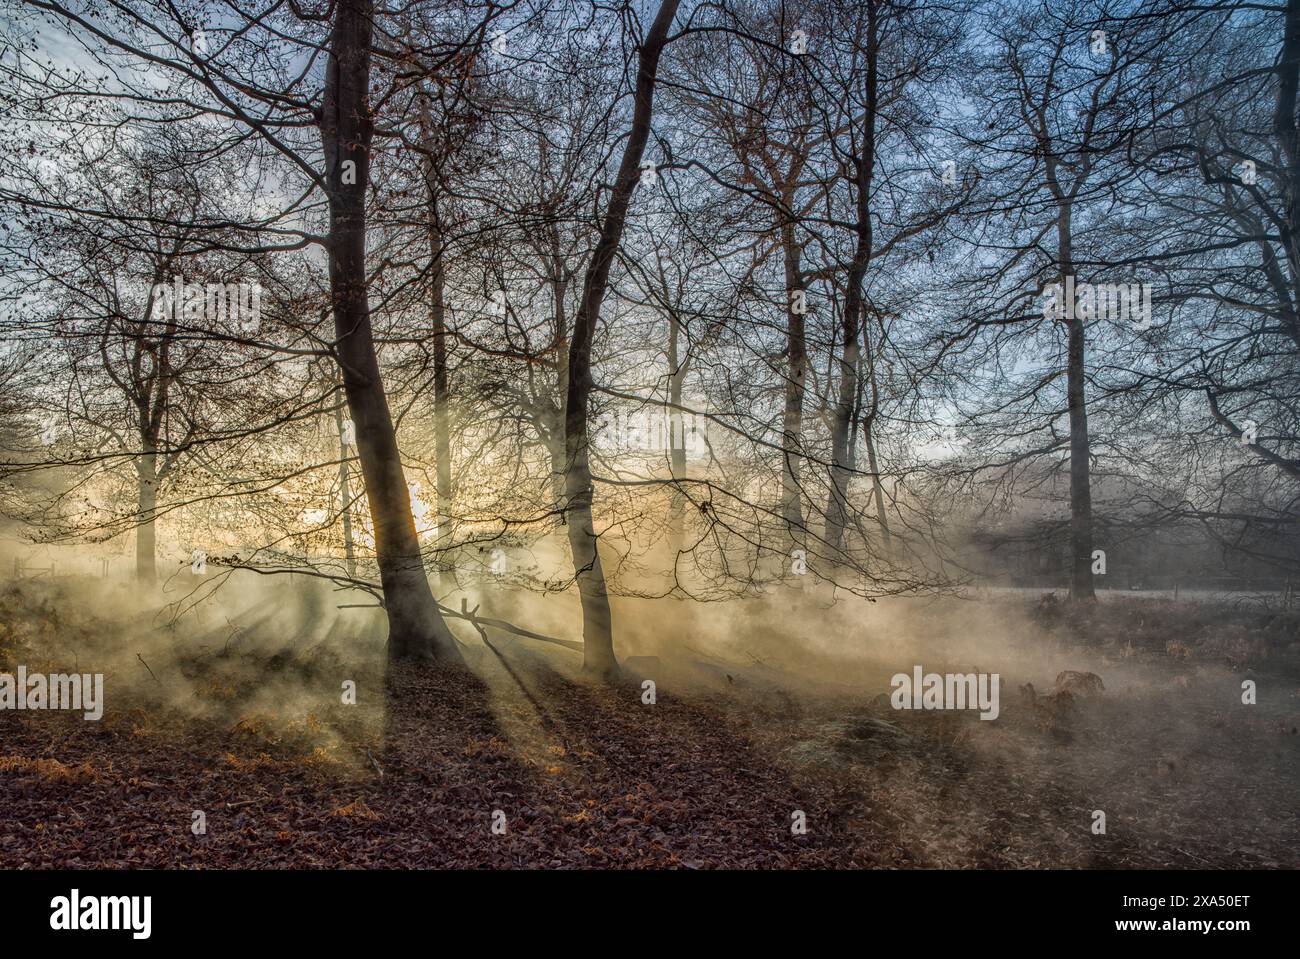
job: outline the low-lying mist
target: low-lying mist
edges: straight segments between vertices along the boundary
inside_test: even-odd
[[[1080,608],[1044,593],[862,600],[811,581],[751,598],[705,604],[677,598],[613,598],[615,644],[626,678],[615,698],[629,711],[646,708],[645,681],[652,681],[659,700],[696,702],[744,731],[771,761],[797,777],[828,777],[850,793],[863,822],[888,821],[903,860],[927,864],[1097,862],[1090,817],[1105,811],[1120,864],[1159,854],[1192,865],[1223,861],[1222,843],[1239,850],[1244,864],[1300,862],[1291,807],[1300,783],[1296,707],[1300,693],[1300,614],[1265,607],[1108,596]],[[378,769],[388,722],[385,682],[385,618],[371,595],[304,574],[265,575],[212,568],[201,578],[183,571],[150,589],[112,577],[50,575],[0,583],[0,671],[104,673],[107,725],[129,724],[137,735],[166,737],[186,725],[215,730],[230,740],[229,764],[293,761],[316,764],[326,775],[357,777]],[[468,667],[482,686],[508,747],[522,753],[546,743],[550,721],[538,677],[557,676],[581,686],[581,652],[488,626],[486,644],[469,623],[451,618]],[[475,589],[439,598],[454,613],[462,608],[570,643],[582,638],[576,595],[514,589],[489,578]],[[984,723],[976,710],[898,710],[891,702],[891,678],[919,667],[926,673],[997,674],[998,718]],[[991,852],[984,837],[1007,815],[1008,802],[1029,810],[1005,850]],[[1096,674],[1098,690],[1061,692],[1058,676]],[[1256,703],[1242,701],[1246,682],[1254,683]]]

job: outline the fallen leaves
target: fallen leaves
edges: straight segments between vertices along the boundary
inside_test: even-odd
[[[87,761],[71,766],[52,758],[30,758],[22,756],[13,755],[0,757],[0,773],[9,773],[32,776],[49,783],[72,784],[103,782],[105,777]]]
[[[373,820],[377,820],[381,817],[366,804],[363,799],[358,799],[346,805],[335,809],[331,812],[332,816]]]

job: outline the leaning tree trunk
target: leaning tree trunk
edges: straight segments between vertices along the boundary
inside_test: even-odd
[[[457,645],[435,603],[424,566],[392,419],[380,374],[370,320],[366,274],[366,215],[365,200],[373,126],[368,100],[373,9],[369,0],[339,0],[332,34],[320,126],[326,162],[330,221],[328,256],[337,352],[374,528],[376,554],[389,626],[388,649],[389,659],[460,659]]]
[[[631,197],[639,176],[639,166],[649,134],[658,62],[680,0],[664,0],[639,53],[632,123],[596,248],[584,280],[583,292],[570,343],[565,410],[566,468],[566,521],[583,611],[584,633],[584,670],[601,677],[612,677],[620,672],[613,648],[611,613],[592,512],[593,487],[589,461],[588,413],[592,385],[592,350],[594,335],[612,264],[619,246]]]

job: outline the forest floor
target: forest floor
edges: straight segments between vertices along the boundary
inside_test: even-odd
[[[897,712],[878,683],[868,691],[790,681],[759,665],[711,661],[665,671],[652,705],[635,679],[608,687],[584,683],[551,655],[517,640],[475,651],[468,668],[403,669],[385,681],[339,653],[334,628],[268,645],[251,642],[252,625],[196,638],[170,657],[156,643],[157,619],[111,617],[73,600],[73,587],[0,586],[0,671],[90,669],[108,644],[120,654],[105,670],[107,709],[98,723],[68,713],[0,711],[0,868],[593,867],[597,868],[1088,867],[1294,867],[1300,864],[1300,829],[1297,825],[1300,618],[1292,613],[1120,604],[1075,613],[1051,603],[1024,613],[1078,665],[1106,678],[1106,693],[1051,712],[1004,679],[999,720],[983,723],[975,712]],[[1242,676],[1259,683],[1260,706],[1238,706]],[[357,705],[342,703],[342,682],[356,682]],[[1106,813],[1106,833],[1094,834],[1095,809]]]

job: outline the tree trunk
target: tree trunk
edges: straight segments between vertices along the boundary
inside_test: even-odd
[[[798,542],[802,542],[803,515],[800,473],[803,424],[803,408],[807,363],[806,339],[804,313],[796,310],[793,293],[803,290],[799,251],[796,242],[793,223],[786,220],[780,225],[787,296],[787,371],[782,429],[783,464],[782,475],[782,517],[789,533]]]
[[[428,235],[430,262],[429,273],[429,305],[433,331],[434,411],[436,477],[436,507],[439,553],[437,563],[440,592],[445,595],[456,588],[453,565],[449,551],[453,544],[452,511],[453,489],[450,443],[450,397],[448,367],[445,284],[444,238],[439,214],[438,191],[432,157],[424,156],[426,184],[428,192]],[[432,152],[433,146],[427,103],[422,100],[420,107],[421,136],[425,150]]]
[[[1074,272],[1072,246],[1072,206],[1058,201],[1058,254],[1063,292],[1068,292],[1066,297],[1067,353],[1067,397],[1070,431],[1071,566],[1070,571],[1070,595],[1073,600],[1090,600],[1095,598],[1092,570],[1093,533],[1090,487],[1090,450],[1085,392],[1085,322],[1078,316],[1074,299]]]
[[[1300,135],[1296,123],[1297,101],[1300,92],[1300,0],[1287,0],[1282,49],[1275,68],[1278,79],[1278,90],[1273,119],[1273,132],[1281,147],[1285,162],[1283,169],[1285,225],[1283,239],[1293,282],[1300,273]]]
[[[668,350],[669,373],[668,382],[667,435],[670,458],[670,475],[674,483],[670,500],[669,523],[669,542],[674,564],[684,544],[685,532],[685,509],[686,497],[678,484],[686,475],[685,423],[681,409],[686,366],[680,355],[680,342],[681,326],[675,314],[670,313],[669,320],[670,324]]]
[[[551,464],[551,490],[553,503],[562,510],[567,498],[567,471],[565,409],[568,380],[568,356],[569,346],[567,313],[565,303],[569,283],[564,273],[564,260],[560,249],[558,229],[551,222],[549,238],[551,249],[551,271],[548,280],[552,293],[554,321],[553,337],[555,361],[555,393],[541,397],[540,428]],[[541,138],[540,148],[544,157],[546,149],[545,139]]]
[[[347,574],[355,580],[356,574],[355,552],[352,529],[351,512],[350,472],[347,461],[348,454],[341,407],[336,406],[335,411],[336,432],[339,438],[340,459],[339,474],[342,525]]]
[[[155,514],[158,492],[158,480],[156,474],[157,453],[149,452],[139,458],[136,463],[138,487],[138,503],[135,550],[136,556],[136,578],[141,584],[152,585],[157,578],[156,555],[156,525]]]
[[[436,200],[430,199],[431,215],[430,242],[432,259],[431,272],[431,312],[433,324],[434,400],[434,421],[437,495],[436,504],[439,546],[450,551],[454,537],[452,514],[453,490],[450,435],[450,396],[448,370],[445,298],[445,277],[443,261],[442,234],[437,220]],[[450,552],[443,552],[437,562],[441,590],[445,593],[453,590],[456,586]]]
[[[849,476],[853,468],[850,453],[854,409],[859,389],[860,327],[863,310],[863,281],[871,258],[873,233],[870,215],[870,194],[873,176],[878,79],[878,52],[875,1],[867,0],[865,107],[862,123],[862,141],[853,157],[855,200],[855,252],[847,274],[845,302],[841,327],[840,384],[832,421],[831,438],[832,442],[831,485],[825,528],[825,539],[833,552],[841,548],[848,514],[847,492]]]
[[[1083,320],[1076,318],[1068,323],[1068,354],[1067,387],[1070,428],[1070,476],[1072,564],[1070,586],[1071,598],[1077,600],[1095,599],[1092,574],[1093,528],[1090,488],[1090,448],[1085,393],[1085,336]]]
[[[838,398],[834,408],[831,432],[832,451],[831,474],[832,481],[826,512],[825,539],[832,552],[841,549],[848,515],[848,481],[853,465],[850,451],[853,413],[858,383],[859,346],[857,332],[861,306],[860,287],[851,276],[842,325],[842,331]]]
[[[555,505],[562,511],[567,497],[567,458],[565,448],[565,430],[563,413],[562,409],[552,416],[551,431],[545,441],[551,468],[551,495]]]
[[[892,539],[884,500],[874,436],[874,416],[865,419],[863,429],[864,439],[867,452],[869,469],[873,478],[873,492],[878,521],[880,525],[883,548],[886,556],[892,555]]]
[[[870,324],[864,324],[863,332],[866,379],[871,398],[869,411],[863,418],[863,439],[867,452],[869,469],[872,477],[874,498],[878,522],[880,526],[883,549],[886,556],[892,556],[892,539],[885,504],[877,454],[876,428],[879,406],[879,394],[876,373],[875,357],[870,330]]]
[[[584,280],[583,292],[570,343],[565,410],[566,469],[566,521],[583,611],[584,629],[584,670],[602,677],[616,676],[619,670],[613,647],[611,614],[592,513],[593,488],[589,460],[588,410],[592,385],[592,350],[594,334],[614,257],[619,246],[631,197],[639,176],[639,166],[650,131],[655,83],[660,55],[680,0],[664,0],[639,53],[632,124],[596,248]]]
[[[326,162],[330,220],[328,255],[337,351],[375,533],[375,547],[389,625],[388,654],[390,659],[460,659],[456,642],[436,606],[423,563],[392,419],[380,375],[370,320],[366,274],[366,192],[373,125],[368,103],[373,8],[369,0],[339,0],[332,34],[320,126]]]

